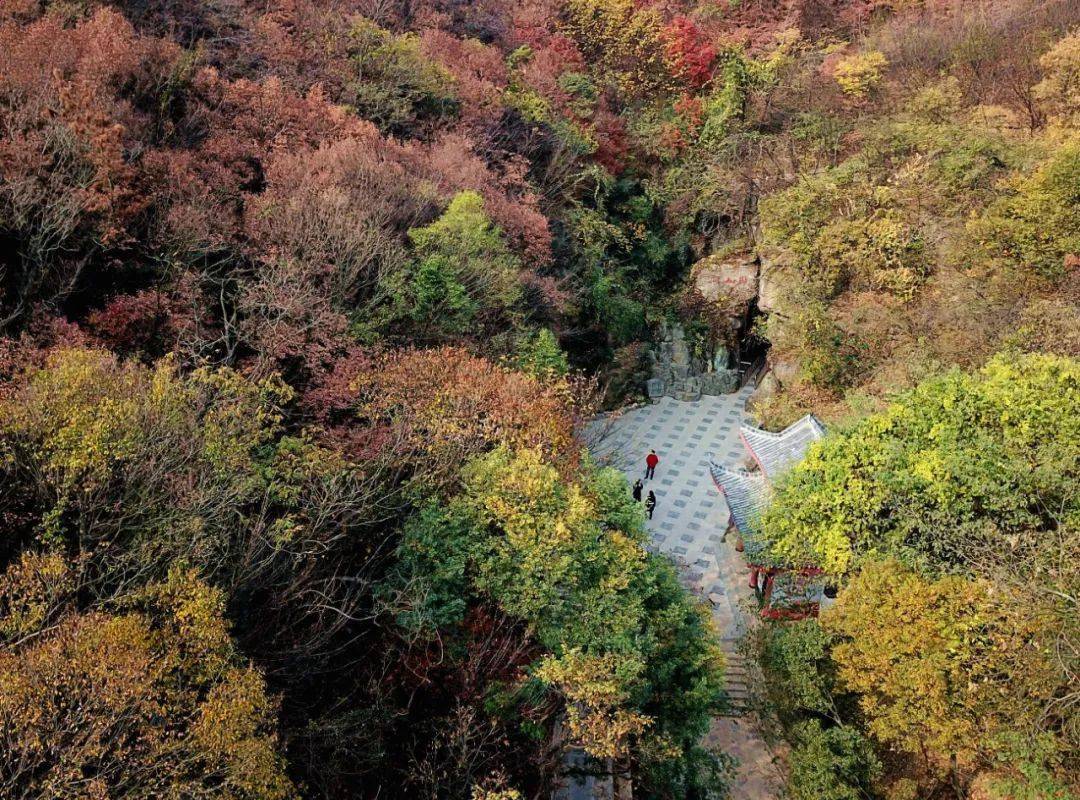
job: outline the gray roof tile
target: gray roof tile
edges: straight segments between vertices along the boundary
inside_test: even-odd
[[[741,470],[733,470],[711,460],[709,467],[712,478],[726,499],[732,520],[742,536],[748,557],[752,557],[761,546],[758,535],[758,518],[768,502],[771,489],[765,477],[759,473],[752,473]]]
[[[825,434],[825,427],[811,413],[781,431],[776,433],[744,425],[740,427],[740,435],[744,444],[754,457],[763,472],[770,480],[774,480],[803,458],[810,444],[822,438]]]

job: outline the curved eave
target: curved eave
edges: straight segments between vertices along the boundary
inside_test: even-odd
[[[758,520],[769,499],[770,489],[766,478],[759,473],[750,473],[740,470],[732,470],[710,459],[709,466],[710,475],[718,489],[723,495],[728,506],[732,521],[742,535],[748,549],[758,538]]]
[[[767,478],[775,479],[803,458],[809,445],[822,438],[826,431],[821,422],[811,413],[779,432],[771,432],[744,425],[740,426],[740,437],[744,445]]]

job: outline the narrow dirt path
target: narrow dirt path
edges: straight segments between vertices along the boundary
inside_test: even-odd
[[[739,604],[751,595],[745,567],[731,543],[722,541],[729,510],[708,473],[708,456],[734,467],[746,457],[737,432],[745,417],[745,402],[752,389],[748,386],[737,393],[687,402],[667,398],[629,411],[614,419],[597,421],[591,430],[595,457],[622,470],[631,481],[644,476],[646,454],[653,448],[661,459],[654,480],[645,481],[645,493],[653,489],[658,500],[649,528],[655,549],[673,557],[680,566],[684,584],[711,603],[714,620],[728,659],[727,686],[734,707],[732,716],[715,719],[709,740],[740,760],[732,792],[732,800],[772,800],[780,797],[784,780],[775,758],[751,718],[742,714],[749,686],[747,666],[736,648],[748,622]]]

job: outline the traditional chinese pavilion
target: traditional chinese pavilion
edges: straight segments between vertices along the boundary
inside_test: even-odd
[[[821,570],[812,566],[793,568],[774,563],[770,558],[760,532],[759,518],[772,495],[772,483],[803,458],[809,445],[825,436],[825,427],[812,415],[807,415],[778,433],[771,432],[744,425],[740,427],[740,439],[757,468],[752,471],[729,468],[710,459],[710,471],[715,484],[724,496],[730,511],[729,525],[733,525],[740,534],[750,574],[750,586],[756,590],[763,603],[762,615],[769,618],[798,618],[817,614],[820,605],[821,585]]]

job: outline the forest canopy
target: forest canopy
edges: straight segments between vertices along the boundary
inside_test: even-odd
[[[751,646],[763,665],[764,714],[791,747],[784,764],[791,798],[1068,798],[1077,794],[1076,598],[1080,319],[1080,9],[1073,0],[475,0],[1,0],[0,14],[0,793],[5,797],[411,798],[482,800],[549,798],[566,769],[564,750],[586,753],[585,770],[654,800],[724,800],[733,760],[708,742],[710,719],[726,712],[725,667],[708,609],[670,559],[650,550],[647,521],[620,472],[594,462],[583,433],[594,415],[643,400],[677,329],[693,388],[757,381],[749,410],[770,430],[814,411],[833,431],[780,486],[762,525],[777,564],[821,566],[840,596],[821,619],[756,627]]]
[[[841,797],[882,782],[896,791],[948,781],[989,787],[996,797],[1071,797],[1080,749],[1076,693],[1080,543],[1078,493],[1080,458],[1080,362],[1053,355],[995,357],[978,375],[953,372],[927,381],[899,397],[886,409],[815,446],[782,483],[761,524],[768,545],[787,563],[809,560],[832,572],[842,585],[834,606],[796,630],[765,631],[760,652],[780,711],[808,765],[802,797],[822,783]],[[821,738],[845,742],[836,757],[813,756]],[[902,769],[880,770],[889,749],[906,754]]]

